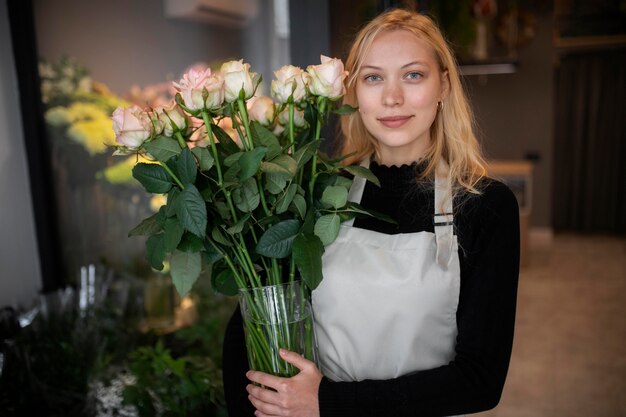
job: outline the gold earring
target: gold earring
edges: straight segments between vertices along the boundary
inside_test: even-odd
[[[440,101],[438,101],[437,106],[437,111],[439,112],[443,110],[444,105],[442,100]]]

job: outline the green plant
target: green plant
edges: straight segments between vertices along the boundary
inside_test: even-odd
[[[221,372],[214,362],[207,356],[193,356],[187,355],[176,358],[172,357],[170,352],[160,341],[154,346],[148,346],[140,347],[129,355],[129,368],[136,378],[136,383],[127,385],[123,392],[124,404],[129,404],[135,406],[140,416],[161,416],[165,417],[184,416],[214,416],[225,415]]]

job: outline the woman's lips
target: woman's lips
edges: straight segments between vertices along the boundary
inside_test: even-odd
[[[410,120],[412,116],[392,116],[388,117],[385,117],[377,119],[385,126],[389,128],[396,128],[400,127],[406,123]]]

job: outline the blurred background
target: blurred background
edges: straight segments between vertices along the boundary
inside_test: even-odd
[[[182,406],[179,415],[223,415],[219,384],[221,330],[235,303],[212,293],[207,278],[187,300],[177,298],[167,274],[153,271],[145,260],[143,239],[126,237],[129,230],[163,203],[149,196],[131,176],[133,160],[113,156],[106,144],[114,141],[109,114],[119,105],[156,106],[172,98],[171,84],[190,68],[218,67],[226,60],[243,59],[265,78],[260,90],[267,95],[274,71],[287,63],[303,67],[319,63],[320,53],[344,59],[353,35],[363,23],[390,7],[409,7],[435,17],[455,50],[476,119],[476,128],[494,176],[508,183],[520,203],[522,258],[516,338],[509,377],[500,406],[486,416],[626,416],[626,364],[623,346],[626,342],[626,215],[626,0],[537,0],[115,0],[86,2],[78,0],[0,0],[0,306],[3,310],[0,340],[0,383],[29,386],[19,404],[0,395],[0,415],[18,415],[31,395],[44,400],[47,416],[64,408],[67,415],[106,415],[102,392],[94,388],[102,375],[117,381],[121,371],[107,373],[115,364],[126,363],[123,374],[135,377],[135,390],[124,390],[130,409],[111,405],[114,412],[158,414],[192,394],[172,389],[187,384],[210,401]],[[66,369],[37,368],[37,362],[76,358],[71,349],[57,351],[62,343],[92,354],[73,369],[81,370],[66,391],[49,394]],[[215,386],[174,379],[166,386],[148,386],[150,365],[176,369],[175,360],[183,360],[189,375],[208,378]],[[72,338],[57,343],[55,334],[71,327]],[[328,128],[328,152],[333,152],[334,130]],[[126,342],[127,352],[108,348]],[[183,355],[194,346],[198,356]]]

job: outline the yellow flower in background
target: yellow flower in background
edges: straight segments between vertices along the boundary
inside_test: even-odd
[[[150,207],[154,212],[158,212],[161,206],[165,205],[167,202],[167,197],[164,193],[159,195],[155,195],[151,198],[150,203]]]
[[[66,125],[71,123],[70,115],[66,107],[58,106],[50,109],[45,112],[44,116],[47,123],[53,126],[58,127]]]
[[[105,180],[112,184],[126,184],[136,180],[132,176],[132,169],[138,162],[149,163],[157,163],[157,162],[150,160],[139,154],[135,154],[125,159],[124,160],[106,168],[96,174],[96,178]]]
[[[67,134],[69,138],[78,143],[82,144],[87,151],[92,155],[102,153],[107,150],[108,146],[113,145],[115,138],[115,134],[111,126],[110,120],[106,119],[94,119],[92,120],[84,120],[76,122],[68,129]]]

